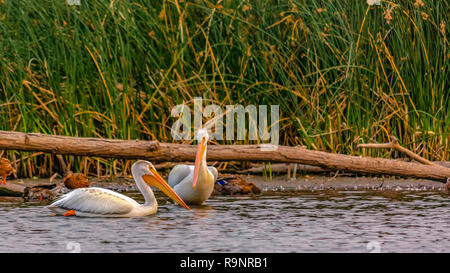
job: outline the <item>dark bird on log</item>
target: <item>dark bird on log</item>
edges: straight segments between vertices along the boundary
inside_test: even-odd
[[[63,186],[61,182],[56,184],[42,184],[30,187],[25,187],[23,194],[23,199],[24,197],[25,201],[47,200],[51,201],[56,199],[60,196],[69,192],[70,190]]]
[[[73,189],[90,187],[90,183],[85,175],[80,173],[74,173],[70,171],[68,171],[63,179],[63,182],[65,186],[69,189]]]
[[[213,194],[218,195],[222,195],[245,194],[260,194],[261,192],[259,188],[255,185],[246,181],[239,175],[229,174],[231,175],[226,175],[217,179],[217,182],[215,183],[214,192]]]
[[[51,184],[49,185],[38,185],[31,187],[27,187],[24,189],[24,193],[23,197],[26,201],[41,200],[54,200],[57,196],[57,195],[53,190],[58,186],[55,184]]]
[[[14,172],[15,172],[15,170],[12,166],[10,161],[6,158],[1,158],[0,161],[0,175],[3,179],[0,182],[0,183],[5,185],[7,176],[8,176]]]

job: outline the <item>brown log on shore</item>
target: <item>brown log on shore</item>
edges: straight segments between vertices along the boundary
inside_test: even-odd
[[[260,174],[269,171],[269,167],[272,173],[288,173],[295,172],[299,174],[312,173],[326,173],[333,172],[333,170],[326,169],[321,167],[302,164],[294,163],[276,163],[269,166],[263,166],[252,164],[250,169],[245,170],[241,170],[236,173],[241,173]]]
[[[296,164],[296,170],[297,174],[308,174],[312,173],[319,174],[333,173],[337,171],[335,170],[326,169],[321,167],[295,163],[276,163],[270,165],[270,169],[272,173],[279,174],[285,174],[290,172],[292,173]],[[265,166],[260,163],[251,163],[249,169],[237,170],[229,170],[227,169],[226,173],[251,174],[261,174],[269,171],[269,166]],[[433,163],[444,167],[450,168],[450,162],[433,161]],[[395,159],[396,161],[411,162],[410,160],[404,159]],[[172,163],[172,168],[176,163]],[[350,172],[346,174],[355,174]]]
[[[430,165],[386,159],[344,155],[310,150],[300,147],[279,146],[270,151],[263,149],[264,145],[210,145],[208,149],[208,160],[215,161],[247,161],[252,162],[263,161],[277,163],[297,163],[321,167],[327,169],[381,175],[390,175],[438,180],[444,182],[450,175],[450,168],[434,165]],[[129,159],[145,159],[155,162],[169,162],[195,161],[196,146],[184,144],[160,143],[156,141],[124,140],[117,140],[94,138],[87,138],[47,135],[35,133],[27,133],[4,131],[0,131],[0,149],[28,151],[38,151],[55,154],[120,158]]]
[[[25,186],[23,186],[8,182],[4,184],[0,184],[0,196],[9,196],[22,197],[24,192]]]

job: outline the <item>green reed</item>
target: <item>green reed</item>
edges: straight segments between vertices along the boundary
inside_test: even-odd
[[[240,1],[236,0],[220,1],[193,0],[155,1],[134,0],[126,1],[81,1],[81,6],[71,6],[62,0],[0,0],[0,129],[64,135],[132,139],[145,139],[172,142],[170,129],[175,119],[170,116],[171,107],[184,102],[192,106],[194,97],[201,96],[206,101],[224,106],[229,104],[280,105],[281,123],[281,145],[304,145],[309,148],[339,153],[388,156],[388,151],[356,149],[358,143],[389,142],[389,136],[394,135],[408,148],[431,160],[450,160],[450,78],[449,23],[450,5],[448,1],[382,1],[382,6],[370,6],[364,1]],[[59,165],[51,155],[9,152],[8,156],[21,162],[20,175],[50,175]],[[103,165],[101,173],[113,174],[130,166],[126,161],[67,157],[75,169],[87,172]],[[229,145],[243,141],[223,141]]]

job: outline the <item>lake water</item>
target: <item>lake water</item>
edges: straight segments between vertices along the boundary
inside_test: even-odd
[[[450,195],[446,194],[419,192],[326,192],[310,193],[266,193],[258,197],[236,196],[229,197],[215,196],[207,201],[207,205],[194,207],[190,211],[168,202],[166,197],[157,195],[160,204],[157,215],[140,218],[124,219],[62,217],[52,217],[50,211],[43,207],[47,203],[26,203],[17,198],[0,198],[0,232],[2,239],[0,246],[0,252],[190,252],[448,252],[450,248]],[[143,200],[138,193],[129,193],[132,198]]]

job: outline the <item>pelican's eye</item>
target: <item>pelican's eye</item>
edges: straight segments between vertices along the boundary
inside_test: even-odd
[[[150,165],[149,168],[149,170],[152,175],[156,173],[157,172],[155,167],[152,165]]]

